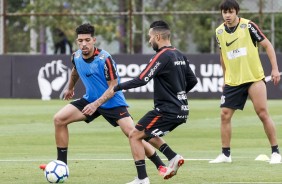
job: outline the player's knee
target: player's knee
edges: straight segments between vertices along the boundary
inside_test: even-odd
[[[56,116],[55,114],[53,118],[54,126],[61,126],[65,125],[65,124],[61,117],[56,114]]]
[[[227,112],[229,111],[222,110],[221,113],[221,119],[222,121],[226,121],[230,119],[231,117],[231,113]]]
[[[133,139],[138,139],[139,131],[138,130],[134,128],[135,129],[132,129],[129,133],[128,138],[132,140]]]
[[[133,139],[135,135],[134,134],[136,133],[132,132],[135,130],[133,129],[128,133],[128,137],[129,139]]]
[[[129,137],[129,135],[132,129],[126,128],[128,129],[123,129],[124,134],[128,137]]]
[[[258,111],[257,110],[257,114],[261,121],[263,121],[263,122],[269,118],[269,115],[266,109],[262,109]]]

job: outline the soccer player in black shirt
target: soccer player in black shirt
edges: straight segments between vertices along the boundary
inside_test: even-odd
[[[172,150],[161,137],[173,130],[181,124],[186,122],[189,114],[189,108],[186,94],[196,85],[197,79],[190,67],[188,59],[178,50],[171,45],[170,38],[170,29],[167,23],[163,21],[155,21],[150,25],[149,34],[149,42],[156,53],[145,68],[138,77],[126,82],[118,84],[114,89],[114,91],[124,90],[145,85],[152,79],[154,79],[154,109],[148,112],[136,125],[134,130],[130,133],[129,137],[131,149],[137,170],[138,177],[128,184],[146,184],[150,183],[149,179],[146,172],[145,163],[145,152],[141,141],[144,139],[148,141],[166,156],[169,162],[165,170],[162,174],[164,179],[168,179],[175,175],[178,169],[184,162],[184,158]]]

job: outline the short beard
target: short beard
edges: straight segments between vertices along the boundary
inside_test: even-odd
[[[159,49],[157,44],[156,43],[152,43],[152,46],[153,50],[157,52]]]
[[[87,52],[82,52],[82,55],[87,56],[89,55],[89,51],[85,51]]]

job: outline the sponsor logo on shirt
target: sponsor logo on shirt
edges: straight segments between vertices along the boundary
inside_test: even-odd
[[[175,66],[180,65],[186,65],[186,62],[184,61],[174,61],[174,65],[177,65]]]
[[[188,111],[189,109],[188,105],[182,105],[181,108],[182,111]]]
[[[186,100],[187,99],[187,95],[185,91],[180,91],[182,92],[178,92],[177,95],[178,100]]]
[[[257,30],[250,24],[248,24],[248,28],[250,28],[253,33],[254,33],[258,40],[262,40],[262,37],[259,35]]]
[[[89,76],[93,75],[93,73],[89,73],[85,75],[87,76],[85,77],[91,77]]]
[[[232,41],[228,43],[227,41],[226,43],[227,48],[228,47],[232,44],[237,40],[239,39],[237,38]]]
[[[247,54],[247,49],[245,48],[241,48],[237,49],[227,52],[227,58],[231,60],[242,56],[246,56]]]
[[[219,29],[217,32],[217,34],[222,34],[223,33],[223,29]]]
[[[153,75],[156,70],[160,65],[160,62],[156,62],[155,66],[154,67],[150,69],[150,71],[146,77],[144,79],[146,82],[150,80],[148,79]]]
[[[104,60],[105,59],[105,55],[103,54],[102,53],[99,57],[99,59]]]
[[[240,28],[245,29],[247,26],[247,24],[242,24],[241,23]]]
[[[177,115],[177,119],[187,119],[188,116],[186,115]]]
[[[108,79],[109,77],[108,72],[109,70],[106,64],[104,66],[105,77]]]

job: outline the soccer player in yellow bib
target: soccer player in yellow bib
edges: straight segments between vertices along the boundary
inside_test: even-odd
[[[221,130],[222,152],[216,159],[210,161],[209,163],[228,163],[232,162],[230,149],[231,137],[231,120],[234,113],[237,109],[243,110],[248,96],[251,100],[255,111],[262,123],[272,149],[270,164],[274,164],[281,163],[281,155],[280,155],[276,136],[276,132],[274,123],[269,114],[267,106],[267,95],[264,71],[259,57],[258,48],[259,43],[266,51],[272,68],[271,75],[274,85],[278,84],[280,80],[280,74],[278,69],[276,57],[274,49],[272,45],[256,24],[251,21],[237,16],[240,8],[236,0],[223,0],[220,6],[221,13],[224,21],[216,30],[216,36],[218,44],[220,48],[220,59],[224,76],[224,83],[223,92],[221,98]]]

